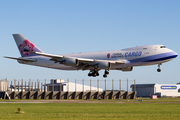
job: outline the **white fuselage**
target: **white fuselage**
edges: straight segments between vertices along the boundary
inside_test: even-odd
[[[95,52],[85,53],[67,54],[63,56],[72,57],[83,58],[87,59],[106,60],[113,61],[122,60],[126,62],[123,64],[112,64],[110,69],[114,69],[119,70],[122,68],[124,68],[136,66],[150,65],[163,63],[171,60],[176,57],[177,57],[177,53],[167,48],[166,48],[162,45],[146,45],[148,46],[144,46],[129,48],[120,50],[112,51]],[[19,63],[44,67],[56,69],[67,70],[77,70],[77,67],[67,66],[62,64],[56,63],[53,61],[49,60],[49,57],[41,56],[31,56],[26,58],[36,59],[38,61],[34,62],[30,62],[18,60]]]

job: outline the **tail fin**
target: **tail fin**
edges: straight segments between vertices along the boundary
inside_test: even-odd
[[[22,57],[31,56],[35,56],[37,55],[29,52],[25,52],[25,50],[27,50],[37,52],[44,52],[42,51],[32,43],[26,38],[21,34],[13,34],[13,36],[15,40],[20,53]]]

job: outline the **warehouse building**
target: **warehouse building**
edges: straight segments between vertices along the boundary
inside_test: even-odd
[[[131,87],[133,91],[136,90],[137,92],[137,97],[151,97],[153,95],[157,95],[159,97],[180,97],[180,84],[138,84],[134,85],[135,84],[131,85]]]
[[[97,91],[102,92],[103,90],[104,89],[100,88],[89,86],[76,83],[68,82],[64,82],[64,80],[58,79],[51,79],[49,84],[44,85],[47,86],[47,90],[49,91],[53,91],[54,88],[54,91],[60,91],[61,88],[61,91],[65,91],[74,92],[74,91],[79,92],[83,91],[85,92],[92,91],[96,92]]]

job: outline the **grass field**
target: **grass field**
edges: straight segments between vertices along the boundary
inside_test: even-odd
[[[151,119],[157,120],[161,119],[166,120],[175,120],[180,118],[180,98],[164,98],[166,99],[161,99],[155,100],[145,99],[141,102],[137,100],[90,100],[86,101],[89,103],[80,103],[85,101],[87,100],[68,100],[73,103],[67,103],[63,100],[60,101],[56,100],[60,103],[12,103],[13,102],[21,102],[22,100],[4,100],[0,100],[0,119],[9,120],[9,119],[18,120],[26,119],[27,120],[40,120],[59,119],[63,120],[68,119],[74,120],[75,119],[79,120],[90,119],[105,119],[103,120],[112,119],[120,119],[124,120],[124,119],[128,120],[131,119],[135,120],[144,119],[153,120]],[[19,113],[17,112],[17,108],[21,108],[21,112]],[[34,102],[37,102],[37,100],[34,100]],[[24,100],[22,101],[27,101],[29,100]],[[91,102],[95,102],[96,103],[91,103]],[[47,100],[42,100],[45,101]],[[60,102],[62,101],[63,103]]]

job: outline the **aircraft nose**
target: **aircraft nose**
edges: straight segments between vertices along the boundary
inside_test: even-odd
[[[179,54],[173,51],[174,58],[176,58],[178,55]]]

